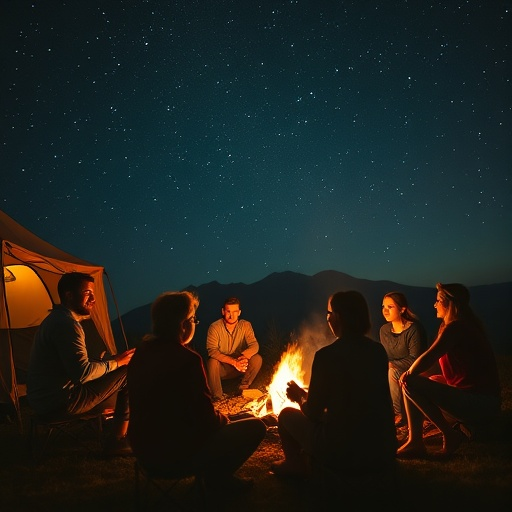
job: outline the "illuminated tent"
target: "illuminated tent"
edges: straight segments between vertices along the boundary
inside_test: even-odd
[[[59,303],[57,284],[62,274],[73,271],[88,273],[95,278],[95,295],[96,303],[89,321],[82,322],[87,336],[88,350],[94,352],[98,357],[104,350],[114,355],[117,351],[109,316],[105,286],[107,282],[115,305],[115,300],[109,280],[104,268],[73,256],[44,241],[0,211],[0,228],[2,275],[0,294],[0,403],[9,404],[14,407],[20,429],[22,428],[19,399],[26,393],[25,381],[30,351],[35,333],[38,327],[55,303]]]

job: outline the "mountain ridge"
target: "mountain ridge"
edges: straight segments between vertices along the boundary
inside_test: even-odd
[[[224,299],[230,296],[238,296],[241,301],[242,317],[251,321],[260,344],[265,345],[269,343],[270,331],[290,335],[300,336],[300,330],[306,323],[323,332],[326,326],[325,317],[326,304],[329,296],[337,291],[353,289],[359,291],[366,297],[370,310],[372,325],[371,337],[378,340],[378,330],[385,322],[381,313],[381,302],[384,294],[393,291],[400,291],[405,294],[412,310],[419,316],[427,331],[430,342],[434,339],[439,325],[433,306],[436,294],[435,286],[429,287],[410,286],[386,280],[373,281],[354,277],[336,270],[324,270],[311,276],[291,271],[275,272],[252,284],[238,283],[221,284],[217,280],[197,286],[189,286],[185,289],[195,292],[201,300],[197,315],[200,320],[194,339],[194,348],[204,354],[207,329],[210,323],[221,317],[221,309]],[[512,346],[508,316],[512,310],[512,282],[469,287],[472,307],[484,323],[496,353],[512,353]],[[120,317],[130,346],[135,346],[150,329],[150,304],[145,304],[128,312]],[[111,322],[116,339],[121,339],[119,320]]]

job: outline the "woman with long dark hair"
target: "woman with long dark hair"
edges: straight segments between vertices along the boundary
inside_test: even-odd
[[[379,333],[379,338],[388,356],[388,378],[395,417],[395,425],[398,429],[407,426],[407,417],[403,403],[402,391],[399,382],[400,377],[427,348],[427,339],[426,332],[418,317],[410,308],[406,297],[402,292],[394,291],[385,294],[382,301],[382,313],[387,323],[381,326]]]

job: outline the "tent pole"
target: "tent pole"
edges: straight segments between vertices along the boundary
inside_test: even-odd
[[[23,423],[16,376],[16,371],[13,362],[13,353],[11,333],[11,323],[8,303],[3,271],[4,265],[3,246],[0,255],[0,260],[2,267],[2,273],[3,287],[2,285],[4,309],[7,324],[6,326],[6,330],[9,355],[11,363],[11,388],[9,391],[9,395],[12,401],[12,405],[14,406],[16,414],[18,426],[20,433],[23,433]]]
[[[119,310],[118,305],[113,289],[110,279],[106,270],[104,270],[104,274],[107,279],[110,289],[114,304],[121,331],[125,344],[127,351],[129,348],[128,343],[124,328]]]

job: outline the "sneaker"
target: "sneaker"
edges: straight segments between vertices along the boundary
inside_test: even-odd
[[[235,397],[240,397],[244,395],[244,391],[248,390],[250,385],[240,384],[236,391],[234,392],[232,396]]]
[[[402,426],[404,427],[398,427],[396,430],[396,435],[398,442],[403,442],[408,439],[408,427],[406,426]]]
[[[233,392],[231,396],[235,398],[236,397],[242,397],[243,395],[244,389],[240,388],[237,389],[237,390]]]
[[[407,425],[407,422],[403,416],[399,415],[395,415],[395,427],[402,427]]]
[[[440,433],[439,429],[431,422],[429,420],[425,420],[423,424],[423,436],[426,437],[430,437],[436,435]]]

